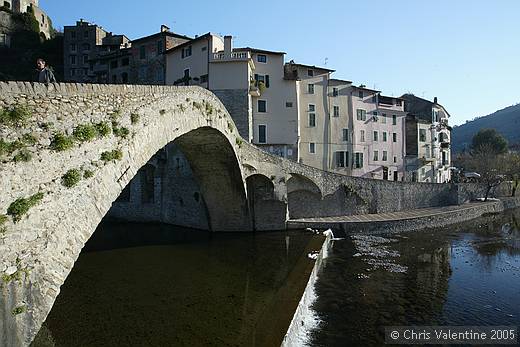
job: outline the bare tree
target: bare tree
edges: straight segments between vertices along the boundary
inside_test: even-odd
[[[481,174],[480,181],[486,184],[486,192],[484,201],[487,201],[491,190],[501,184],[506,178],[509,170],[508,155],[506,154],[497,154],[495,148],[490,144],[481,144],[478,151],[473,151],[471,155],[464,158],[463,163],[464,169],[467,171],[474,171]]]

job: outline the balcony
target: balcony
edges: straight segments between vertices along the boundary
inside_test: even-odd
[[[253,84],[254,85],[250,85],[249,90],[249,94],[254,97],[258,97],[262,95],[261,94],[260,89]]]
[[[251,56],[249,51],[245,51],[243,52],[231,52],[231,54],[226,54],[225,52],[221,52],[213,53],[212,57],[212,61],[216,62],[237,61],[247,61],[251,59]]]

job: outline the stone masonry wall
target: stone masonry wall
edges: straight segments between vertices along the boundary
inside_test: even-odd
[[[249,95],[247,89],[239,89],[237,90],[213,90],[212,92],[219,98],[226,108],[233,119],[238,129],[240,134],[245,140],[252,136],[251,128],[252,120],[249,115]]]

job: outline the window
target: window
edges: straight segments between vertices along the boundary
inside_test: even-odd
[[[382,124],[386,124],[387,122],[386,115],[384,112],[381,116],[381,122]]]
[[[357,120],[364,121],[366,121],[366,110],[361,109],[357,109]]]
[[[378,141],[378,131],[374,131],[373,134],[373,141],[376,142]]]
[[[383,142],[387,142],[387,133],[386,131],[382,133],[382,138]]]
[[[255,74],[255,81],[256,81],[255,85],[258,86],[260,82],[263,83],[266,88],[269,88],[270,84],[270,80],[269,75],[263,75]]]
[[[139,51],[140,49],[140,59],[146,59],[146,47],[147,46],[144,45],[140,46]]]
[[[71,31],[70,34],[71,39],[75,39],[76,37],[76,32],[75,31]]]
[[[183,48],[181,52],[181,56],[183,59],[192,55],[192,47],[190,44],[190,46]]]
[[[200,83],[207,83],[208,81],[208,74],[203,74],[205,75],[201,75],[200,78]]]
[[[393,139],[393,142],[397,142],[397,133],[393,133],[392,135]]]
[[[83,55],[83,64],[88,64],[89,58],[89,56],[87,55]]]
[[[266,125],[260,125],[258,126],[259,136],[258,134],[259,143],[266,143]]]
[[[267,103],[266,100],[258,100],[258,112],[261,113],[266,113],[267,111],[266,112],[266,107]]]
[[[71,52],[75,52],[76,50],[76,44],[72,43],[74,44],[70,44],[70,50]]]
[[[426,129],[419,129],[419,141],[422,142],[426,142]]]
[[[363,153],[355,153],[354,162],[355,169],[356,168],[363,168]]]
[[[158,55],[163,53],[163,41],[161,40],[162,41],[157,41],[157,53]]]
[[[392,125],[397,125],[397,117],[396,115],[392,115]]]
[[[263,54],[258,54],[257,57],[257,62],[262,63],[267,63],[267,56]]]
[[[363,91],[359,91],[358,94],[359,98],[363,99],[364,98],[364,94]]]
[[[83,36],[85,37],[83,38],[88,38],[89,36],[89,32],[88,31],[84,31]]]
[[[315,110],[315,105],[313,104],[309,104],[308,107],[309,112],[314,112]]]
[[[425,145],[425,158],[430,158],[430,145]]]
[[[388,159],[388,153],[387,151],[383,151],[382,161],[387,161]]]
[[[70,76],[75,76],[76,70],[74,69],[70,69]]]
[[[316,153],[316,147],[315,143],[309,143],[309,153],[313,154]]]
[[[337,97],[339,94],[338,89],[334,87],[333,90],[332,96],[335,97]]]
[[[396,99],[396,106],[402,106],[402,100],[398,99]]]
[[[339,151],[337,152],[336,153],[336,167],[348,167],[349,159],[349,155],[347,151]]]
[[[374,161],[378,161],[379,160],[378,157],[379,152],[376,150],[374,150],[373,153],[373,159]]]
[[[393,158],[393,162],[396,163],[397,163],[397,156],[394,156]]]
[[[75,65],[76,63],[76,57],[75,55],[71,55],[70,58],[70,63],[71,65]]]
[[[89,43],[84,43],[82,46],[82,50],[84,51],[88,51],[92,48],[91,47]]]
[[[316,114],[314,113],[309,113],[309,127],[315,127],[316,125]]]
[[[123,58],[121,62],[121,65],[124,66],[128,66],[129,64],[129,58]]]
[[[373,117],[372,118],[373,122],[378,122],[378,113],[377,111],[373,111],[372,113]]]
[[[205,46],[201,48],[201,51],[206,51],[207,49],[207,47]]]
[[[360,130],[360,142],[365,142],[365,130]]]
[[[349,140],[349,135],[348,130],[349,129],[345,128],[343,129],[342,130],[342,139],[344,142],[348,142]]]
[[[377,101],[377,94],[374,94],[372,97],[372,102],[376,103]]]
[[[314,70],[310,69],[308,69],[308,73],[307,73],[309,77],[313,77],[314,75]]]
[[[334,106],[333,109],[333,113],[334,117],[339,117],[340,113],[340,111],[339,106]]]
[[[288,108],[292,108],[293,107],[293,103],[291,102],[286,102],[286,107]]]
[[[447,153],[444,151],[442,151],[442,165],[448,165],[448,160]]]
[[[314,84],[308,84],[308,93],[310,94],[314,94]]]

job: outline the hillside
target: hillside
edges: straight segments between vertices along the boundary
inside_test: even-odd
[[[487,128],[494,128],[504,136],[510,144],[520,143],[520,104],[519,104],[505,108],[487,116],[481,117],[460,126],[454,127],[452,133],[452,152],[459,152],[466,148],[468,148],[471,143],[472,138],[480,129]]]

